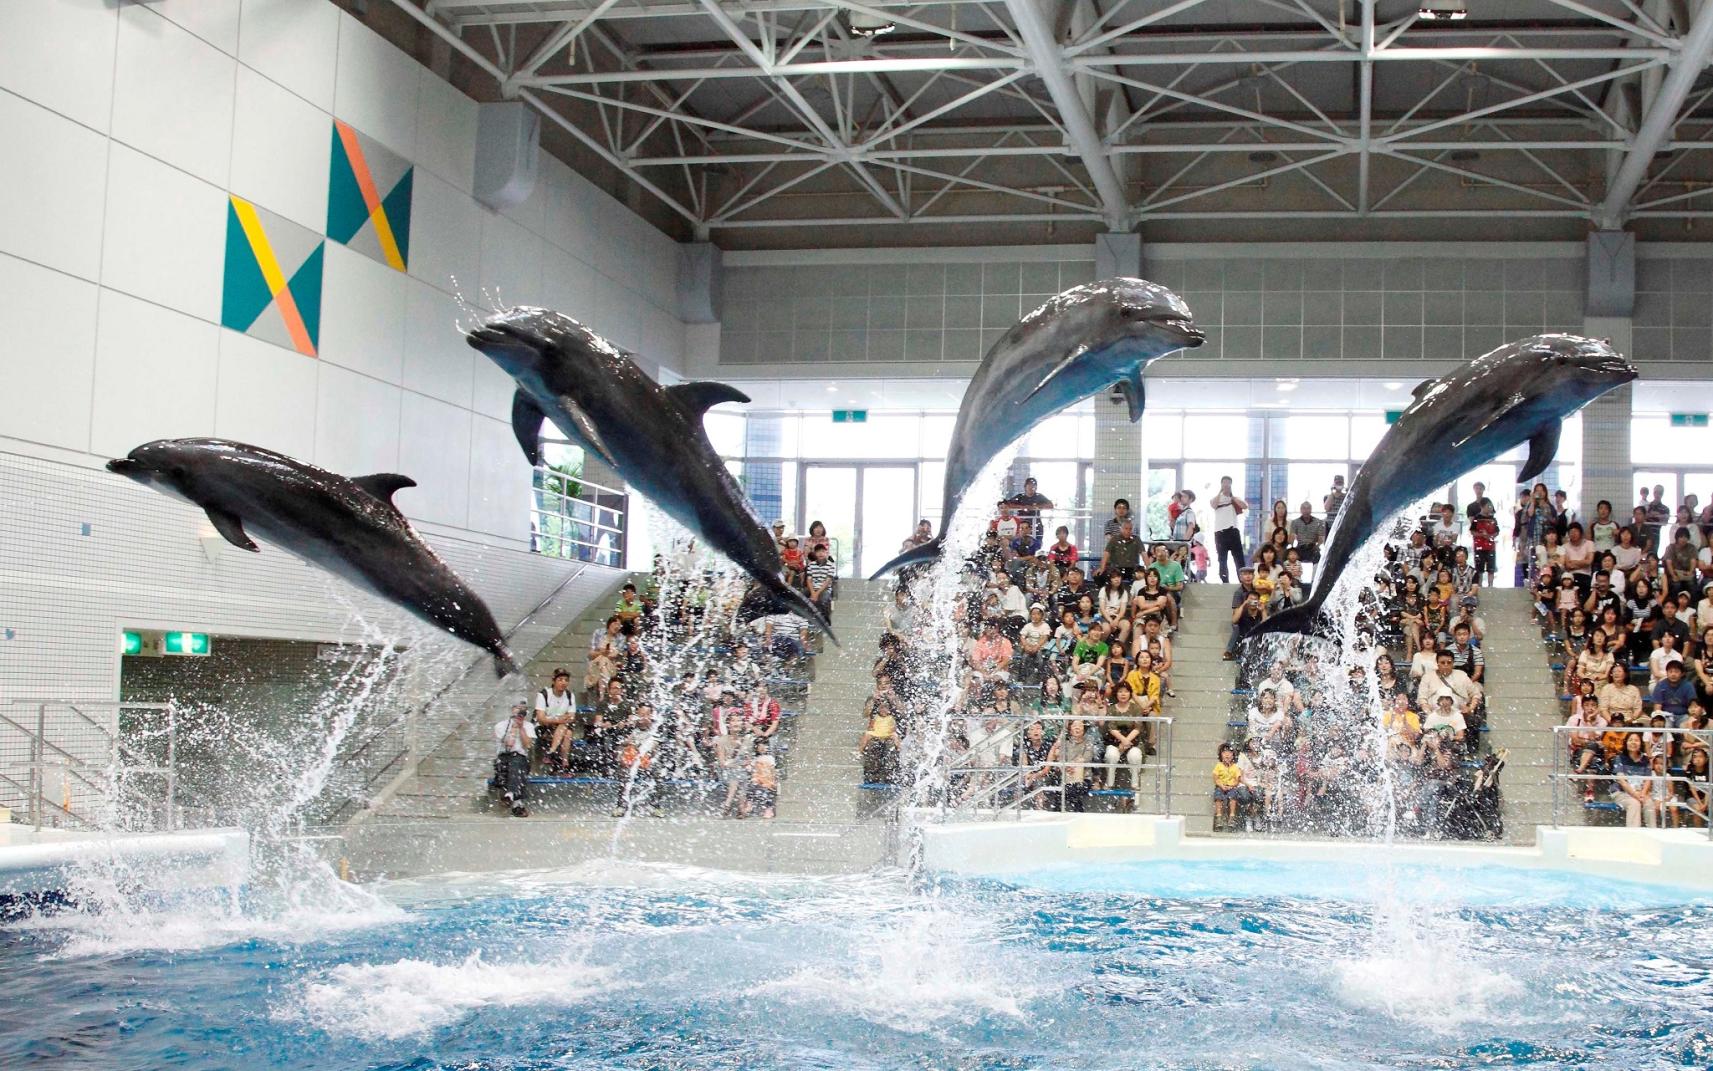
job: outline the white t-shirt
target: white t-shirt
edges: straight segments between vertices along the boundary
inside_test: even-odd
[[[1453,735],[1467,731],[1467,723],[1461,711],[1456,708],[1455,703],[1448,715],[1439,710],[1436,701],[1434,710],[1430,711],[1421,719],[1422,729],[1424,733],[1445,729],[1449,729]]]
[[[1024,594],[1015,584],[1008,585],[1000,595],[1000,606],[1008,616],[1026,616],[1028,612],[1028,605]]]
[[[1257,706],[1251,706],[1247,712],[1248,732],[1250,736],[1260,736],[1277,727],[1283,722],[1286,713],[1282,706],[1276,706],[1271,716],[1264,712]]]
[[[1044,621],[1038,623],[1031,621],[1025,623],[1020,630],[1020,638],[1026,640],[1037,640],[1044,645],[1052,633],[1052,628]]]
[[[574,701],[569,689],[563,694],[556,694],[549,688],[540,691],[534,699],[535,714],[539,718],[545,715],[554,718],[561,718],[574,709]]]
[[[1217,494],[1210,500],[1214,510],[1214,522],[1213,527],[1216,532],[1229,528],[1237,528],[1239,523],[1234,496],[1222,494]]]
[[[1648,662],[1650,676],[1649,688],[1666,678],[1665,668],[1671,662],[1683,663],[1681,653],[1674,649],[1668,652],[1663,647],[1654,649],[1650,654]]]
[[[526,718],[517,723],[517,733],[511,732],[513,719],[509,717],[495,723],[493,731],[496,744],[496,754],[516,753],[527,756],[531,753],[535,737],[535,726]]]

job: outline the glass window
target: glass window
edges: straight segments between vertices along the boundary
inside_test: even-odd
[[[1350,457],[1358,462],[1366,460],[1373,452],[1386,432],[1388,426],[1383,415],[1356,415],[1351,418],[1351,450]]]
[[[1332,459],[1343,460],[1349,457],[1350,441],[1350,418],[1344,415],[1280,415],[1269,419],[1270,456],[1291,459]]]
[[[1152,460],[1175,460],[1183,457],[1183,414],[1146,411],[1141,421],[1145,455]],[[1089,451],[1086,456],[1092,456],[1092,440]]]
[[[1185,414],[1183,428],[1185,457],[1221,459],[1243,459],[1252,456],[1249,443],[1251,418],[1245,414],[1195,414]]]
[[[1637,463],[1678,464],[1688,461],[1698,461],[1713,455],[1713,428],[1675,428],[1670,426],[1669,416],[1659,415],[1632,418],[1631,460]]]
[[[1056,458],[1076,457],[1079,445],[1078,424],[1081,416],[1073,412],[1064,412],[1042,421],[1027,433],[1020,453],[1027,457]]]
[[[704,415],[703,423],[709,439],[718,455],[727,458],[737,458],[745,455],[747,419],[743,413],[710,412]]]
[[[919,440],[918,415],[872,414],[863,423],[835,423],[829,412],[803,415],[803,438],[802,457],[849,459],[892,458],[913,458],[917,456]]]
[[[919,456],[925,458],[945,458],[956,422],[956,415],[929,414],[920,417],[919,440]]]
[[[917,506],[918,517],[930,520],[936,533],[941,530],[942,518],[941,514],[946,470],[945,461],[924,461],[919,464],[919,479],[917,484],[919,500]]]
[[[1094,456],[1095,450],[1095,439],[1096,419],[1092,412],[1078,413],[1077,422],[1077,448],[1074,456],[1081,458],[1090,458]]]

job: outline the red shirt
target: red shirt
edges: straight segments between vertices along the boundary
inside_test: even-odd
[[[1067,542],[1063,548],[1056,543],[1049,547],[1046,552],[1047,559],[1060,568],[1067,568],[1075,565],[1078,559],[1077,547],[1073,544]]]

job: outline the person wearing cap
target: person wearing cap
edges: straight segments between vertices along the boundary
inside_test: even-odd
[[[771,527],[772,537],[778,550],[782,552],[785,548],[786,528],[786,522],[782,518],[774,521]]]
[[[535,728],[530,719],[530,698],[521,695],[514,703],[508,716],[494,724],[493,731],[496,743],[496,755],[494,761],[494,779],[504,801],[514,816],[528,817],[526,803],[530,757],[534,747]]]
[[[794,533],[785,535],[781,556],[785,571],[786,581],[796,586],[801,586],[801,579],[805,565],[805,560],[798,536]]]
[[[1029,606],[1029,620],[1019,628],[1019,648],[1013,659],[1011,672],[1021,687],[1030,688],[1040,685],[1047,668],[1047,645],[1052,635],[1052,628],[1045,619],[1045,605],[1036,601]]]
[[[910,536],[902,541],[899,553],[904,553],[931,542],[933,538],[932,524],[928,519],[924,518],[918,521],[916,527]]]
[[[550,686],[537,692],[534,698],[534,722],[537,728],[548,737],[544,760],[551,769],[562,770],[568,767],[573,742],[581,740],[582,732],[576,718],[575,702],[569,690],[570,674],[565,668],[556,668],[552,673]]]

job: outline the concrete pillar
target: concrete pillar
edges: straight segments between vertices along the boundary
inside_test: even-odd
[[[1098,539],[1101,525],[1110,514],[1112,502],[1119,496],[1131,500],[1133,515],[1141,516],[1145,495],[1144,479],[1145,462],[1140,423],[1132,424],[1128,417],[1128,408],[1122,399],[1107,394],[1094,398],[1095,416],[1095,450],[1093,460],[1093,500],[1090,505],[1094,522],[1091,538]]]
[[[1632,473],[1631,447],[1632,386],[1626,385],[1597,399],[1583,410],[1580,513],[1584,520],[1593,517],[1596,503],[1603,498],[1612,502],[1616,519],[1626,520],[1635,501]],[[1591,337],[1608,339],[1620,353],[1629,353],[1631,343],[1631,320],[1627,317],[1591,317],[1585,320],[1584,333]]]
[[[1104,279],[1121,276],[1142,277],[1142,245],[1140,233],[1102,233],[1095,236],[1096,279]]]
[[[679,248],[676,292],[679,318],[687,324],[710,324],[719,322],[722,310],[723,286],[723,263],[721,250],[710,242],[690,242],[680,244]]]

